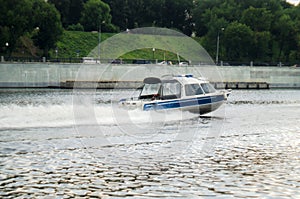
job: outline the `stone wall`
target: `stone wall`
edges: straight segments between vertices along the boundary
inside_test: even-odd
[[[209,66],[203,65],[182,67],[184,66],[144,65],[117,65],[93,64],[89,65],[85,64],[70,64],[26,63],[22,64],[18,63],[0,63],[0,87],[59,87],[61,82],[72,81],[142,81],[145,77],[154,76],[160,77],[164,75],[191,74],[208,78],[211,82],[266,82],[270,84],[270,87],[277,87],[300,88],[300,68],[286,67],[255,67],[237,66],[233,67],[229,66]]]

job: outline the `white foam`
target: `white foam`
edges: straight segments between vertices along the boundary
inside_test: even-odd
[[[34,106],[30,105],[24,106],[20,106],[13,104],[12,105],[2,106],[0,114],[0,127],[6,129],[16,128],[37,127],[54,127],[69,126],[74,124],[74,120],[72,118],[72,105],[44,105]]]
[[[183,113],[179,111],[161,112],[148,111],[148,112],[136,109],[127,111],[111,105],[109,104],[99,104],[94,106],[94,114],[84,113],[85,107],[82,107],[82,113],[74,114],[74,111],[78,111],[78,107],[74,107],[72,104],[52,105],[40,105],[36,106],[32,105],[28,105],[22,106],[14,104],[10,104],[8,105],[0,105],[1,110],[0,115],[0,129],[36,128],[43,127],[60,127],[78,125],[94,125],[93,121],[96,121],[96,125],[115,125],[130,124],[141,125],[145,128],[154,124],[178,121],[196,117],[196,115],[189,113]]]

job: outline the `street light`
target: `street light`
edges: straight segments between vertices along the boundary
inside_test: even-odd
[[[152,49],[153,55],[153,59],[154,61],[154,57],[155,51],[157,49],[154,48]]]
[[[56,55],[56,62],[58,58],[58,49],[56,47],[55,51]]]
[[[102,24],[105,24],[105,21],[102,21],[99,26],[98,42],[98,60],[96,62],[97,64],[99,59],[99,65],[101,63],[100,58],[100,52],[101,54],[100,50],[101,36],[102,30],[102,26],[101,28]]]
[[[1,58],[0,62],[4,62],[4,57],[6,53],[7,51],[7,47],[8,49],[9,44],[7,41],[5,44],[5,47],[3,47],[4,49],[4,53],[3,57],[2,55]]]
[[[219,60],[219,52],[220,38],[220,30],[218,30],[217,43],[216,58],[216,64],[218,64]],[[221,28],[221,31],[224,31],[224,28]]]
[[[5,55],[6,53],[8,57],[10,57],[10,53],[8,47],[9,49],[9,43],[7,41],[5,44],[6,47],[5,51]]]

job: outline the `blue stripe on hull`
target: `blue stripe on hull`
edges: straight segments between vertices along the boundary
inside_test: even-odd
[[[195,98],[178,100],[174,100],[163,102],[159,102],[147,104],[144,105],[143,110],[147,111],[150,110],[172,109],[179,108],[183,108],[188,107],[205,105],[212,104],[218,102],[224,101],[225,100],[224,95],[216,95],[218,96],[214,96],[206,97],[208,96],[203,97],[199,97]]]

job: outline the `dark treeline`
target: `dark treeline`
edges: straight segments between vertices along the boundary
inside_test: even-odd
[[[61,33],[61,27],[67,30],[90,31],[117,32],[134,28],[151,26],[171,28],[182,32],[187,35],[200,37],[201,45],[215,58],[217,42],[219,37],[219,60],[249,61],[264,62],[299,62],[300,58],[300,6],[294,6],[282,0],[160,0],[50,0],[46,2],[42,0],[0,0],[1,5],[5,8],[0,14],[0,21],[2,53],[7,40],[11,45],[8,46],[12,51],[17,39],[25,35],[33,40],[34,44],[46,50],[54,47],[55,41]],[[50,34],[52,39],[45,42]],[[37,10],[34,6],[39,5]],[[16,27],[21,24],[22,28]],[[38,32],[35,27],[39,27]]]
[[[43,0],[0,0],[0,6],[1,4],[0,13],[0,55],[10,55],[16,48],[22,44],[23,48],[30,49],[30,54],[35,55],[38,53],[36,48],[43,49],[43,54],[47,56],[49,49],[53,48],[60,35],[62,34],[63,30],[60,20],[60,15],[56,8],[52,4],[47,3]]]
[[[220,35],[220,59],[226,60],[247,61],[277,62],[281,61],[286,62],[299,62],[300,54],[300,6],[294,6],[287,3],[283,0],[197,0],[193,12],[193,17],[195,25],[195,30],[197,35],[203,38],[202,43],[209,52],[214,53],[218,35]]]

